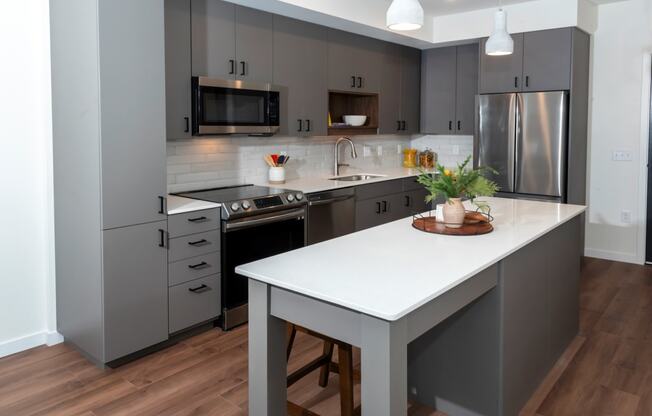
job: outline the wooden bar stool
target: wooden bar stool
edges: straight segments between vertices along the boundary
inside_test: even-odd
[[[287,345],[286,356],[289,361],[297,330],[323,340],[323,353],[309,363],[290,374],[287,378],[287,388],[316,369],[320,368],[319,384],[322,388],[327,386],[329,377],[331,371],[339,374],[340,382],[339,388],[341,416],[353,416],[359,413],[360,408],[354,408],[354,396],[353,392],[354,384],[353,357],[351,345],[315,332],[305,328],[289,323],[287,325]],[[338,347],[338,364],[332,361],[334,346]]]

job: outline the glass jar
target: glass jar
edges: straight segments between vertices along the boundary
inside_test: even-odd
[[[429,149],[426,149],[419,154],[419,166],[422,168],[426,169],[430,169],[434,168],[436,161],[436,154]]]
[[[413,168],[417,166],[417,150],[408,148],[403,150],[403,167],[408,168]]]

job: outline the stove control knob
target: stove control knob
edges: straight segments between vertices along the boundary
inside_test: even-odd
[[[288,202],[293,202],[294,200],[294,195],[292,194],[288,194],[286,197]]]
[[[298,201],[301,201],[303,199],[304,195],[301,193],[297,193],[296,196],[295,196]]]
[[[245,210],[247,210],[251,208],[251,206],[249,202],[250,201],[243,201],[242,204],[242,208]]]
[[[239,203],[235,202],[231,204],[231,210],[235,212],[239,210],[240,206]]]

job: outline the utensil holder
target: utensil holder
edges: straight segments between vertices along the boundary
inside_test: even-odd
[[[284,184],[285,182],[285,171],[284,167],[270,167],[269,169],[268,178],[268,182],[271,184]]]

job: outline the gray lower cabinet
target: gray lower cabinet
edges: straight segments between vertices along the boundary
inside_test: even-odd
[[[328,92],[327,79],[328,75],[327,54],[328,48],[327,41],[328,31],[324,27],[286,17],[275,15],[273,40],[274,48],[273,83],[281,87],[281,134],[301,136],[319,136],[327,134]]]
[[[176,333],[188,328],[216,318],[220,315],[221,308],[220,285],[220,275],[218,274],[204,277],[171,287],[169,289],[169,330],[170,334]]]
[[[168,339],[167,322],[167,255],[165,247],[159,247],[161,235],[159,230],[166,230],[167,221],[158,222],[102,231],[104,276],[103,281],[104,335],[104,361],[109,362]],[[77,296],[86,296],[82,292]]]
[[[334,29],[329,29],[328,50],[328,86],[329,90],[375,93],[379,92],[381,75],[380,66],[382,61],[383,43],[378,40]]]
[[[481,40],[479,48],[480,62],[479,71],[479,94],[497,93],[516,92],[520,91],[522,85],[523,53],[523,33],[518,34],[511,34],[514,44],[514,49],[513,54],[504,56],[492,56],[486,55],[485,50],[486,39]]]
[[[235,79],[236,69],[236,54],[235,5],[218,0],[191,0],[192,22],[192,75],[212,77],[223,79]]]
[[[186,139],[190,137],[191,97],[191,16],[190,0],[165,0],[165,41],[166,117],[166,134],[168,139]]]

